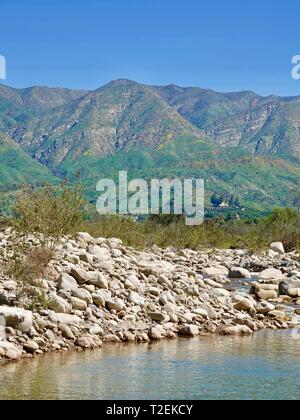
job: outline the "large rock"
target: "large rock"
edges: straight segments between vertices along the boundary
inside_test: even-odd
[[[90,272],[89,274],[90,278],[89,283],[93,285],[98,288],[103,289],[108,289],[108,281],[105,275],[99,272]]]
[[[106,302],[107,306],[109,310],[114,310],[118,312],[120,312],[125,308],[125,304],[121,299],[117,299],[115,300],[110,300]]]
[[[256,296],[260,299],[265,301],[272,300],[276,299],[278,296],[277,292],[273,290],[264,290],[257,292]]]
[[[11,327],[15,329],[19,330],[24,333],[27,333],[31,331],[33,324],[33,320],[32,313],[33,312],[18,308],[1,306],[0,309],[0,326],[5,327]]]
[[[67,314],[71,312],[72,310],[72,308],[70,304],[65,300],[59,296],[54,293],[51,293],[49,296],[49,300],[48,307],[55,312],[59,313],[63,313]]]
[[[202,270],[202,274],[206,276],[210,277],[218,275],[228,276],[229,272],[228,268],[227,268],[223,266],[215,266],[211,267],[205,268]]]
[[[128,298],[129,302],[130,302],[138,306],[142,306],[141,307],[145,305],[145,301],[144,297],[137,293],[133,291],[131,292],[130,293]]]
[[[91,293],[87,290],[82,288],[78,288],[72,291],[72,296],[82,300],[86,302],[87,304],[91,304],[93,303],[93,299]]]
[[[89,253],[94,256],[99,260],[97,261],[103,262],[107,261],[111,259],[111,255],[108,249],[97,245],[89,247]]]
[[[58,281],[58,289],[60,290],[64,290],[71,291],[77,288],[78,286],[77,281],[71,276],[66,273],[61,273],[61,274]]]
[[[285,250],[283,244],[280,242],[275,242],[270,245],[270,249],[273,251],[278,253],[282,255],[285,254]]]
[[[84,232],[79,232],[78,234],[77,232],[77,237],[83,241],[89,244],[93,244],[95,243],[95,239],[88,233]]]
[[[0,351],[1,349],[3,353],[6,358],[12,360],[16,360],[22,357],[22,350],[17,347],[13,344],[9,342],[5,341],[0,341]]]
[[[87,305],[86,301],[80,299],[76,297],[71,297],[71,304],[74,310],[85,311],[87,309]]]
[[[260,273],[258,277],[258,280],[263,283],[273,283],[277,284],[282,280],[284,276],[281,271],[273,268],[268,268]]]
[[[222,334],[225,335],[231,335],[235,336],[244,335],[249,335],[253,334],[253,332],[250,328],[245,325],[238,325],[236,326],[226,327],[222,330]]]
[[[279,294],[282,295],[289,295],[290,290],[296,289],[300,289],[300,279],[296,278],[290,278],[283,280],[279,285]]]
[[[75,315],[63,314],[56,313],[52,313],[49,315],[49,319],[54,323],[70,326],[71,325],[78,325],[83,323],[85,321],[79,317]]]
[[[71,274],[79,284],[84,284],[89,282],[90,281],[90,277],[88,272],[79,267],[72,267],[71,272]]]
[[[258,314],[262,314],[265,315],[269,313],[270,312],[275,310],[275,306],[274,305],[270,303],[265,301],[260,301],[262,302],[259,302],[256,309]]]
[[[198,326],[194,325],[186,325],[188,326],[183,326],[179,331],[179,335],[189,337],[194,337],[198,335],[199,335],[199,330]]]
[[[235,304],[234,303],[234,308],[239,311],[243,311],[251,313],[255,313],[255,309],[254,305],[251,300],[245,297],[236,295],[233,300]]]
[[[229,278],[234,279],[247,279],[251,278],[251,274],[247,269],[239,267],[232,267],[229,272]]]
[[[153,321],[160,322],[167,322],[171,319],[170,318],[169,316],[159,312],[152,312],[148,313],[148,315]]]

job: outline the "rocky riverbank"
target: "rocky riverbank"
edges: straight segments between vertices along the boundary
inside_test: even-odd
[[[45,295],[46,308],[35,311],[26,310],[17,299],[17,282],[12,278],[0,275],[0,361],[9,361],[32,357],[50,352],[99,348],[107,342],[145,342],[180,336],[192,337],[197,335],[218,334],[230,335],[251,334],[260,329],[286,329],[300,324],[300,257],[296,252],[285,254],[282,244],[272,244],[271,249],[265,253],[253,254],[244,250],[179,250],[155,248],[145,252],[126,247],[117,239],[94,238],[86,233],[79,233],[75,239],[62,238],[44,278],[39,280],[36,285]],[[12,232],[8,229],[0,233],[0,261],[7,261]],[[34,237],[28,237],[27,242],[32,246],[39,246],[39,240]]]

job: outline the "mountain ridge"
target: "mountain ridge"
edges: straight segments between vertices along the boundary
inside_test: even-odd
[[[221,93],[195,87],[182,87],[172,84],[164,86],[152,86],[125,79],[117,79],[93,91],[40,87],[17,89],[0,84],[0,133],[10,139],[10,147],[35,168],[31,173],[32,179],[50,178],[54,175],[73,177],[78,170],[85,174],[84,182],[88,190],[102,171],[112,176],[120,169],[132,168],[133,174],[145,176],[149,173],[167,176],[193,176],[209,178],[209,192],[238,190],[244,202],[265,205],[286,204],[290,189],[296,191],[300,176],[300,97],[261,96],[251,91]],[[42,167],[47,169],[41,178],[37,175]],[[247,188],[239,187],[238,182],[246,182]],[[16,177],[22,181],[22,173],[17,173]],[[267,179],[266,185],[260,181],[260,177]],[[10,169],[8,164],[1,178]],[[279,188],[282,198],[276,191],[276,183]],[[94,168],[95,174],[91,173],[90,168]]]

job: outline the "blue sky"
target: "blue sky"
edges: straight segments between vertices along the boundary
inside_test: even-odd
[[[0,53],[7,59],[7,77],[6,84],[18,87],[41,85],[94,89],[114,79],[127,78],[150,84],[166,84],[173,83],[185,86],[198,86],[223,91],[252,90],[262,94],[300,95],[300,81],[291,79],[292,56],[300,53],[300,2],[296,0],[253,0],[248,2],[241,0],[62,0],[1,0],[0,11]]]

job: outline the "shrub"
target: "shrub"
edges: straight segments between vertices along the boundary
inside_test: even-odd
[[[62,235],[75,233],[79,228],[83,220],[85,201],[80,186],[77,184],[71,187],[65,182],[58,186],[46,185],[44,188],[36,190],[30,186],[25,186],[15,205],[14,210],[15,214],[14,225],[18,234],[24,235],[33,234],[39,234],[42,242],[42,246],[54,248]]]

